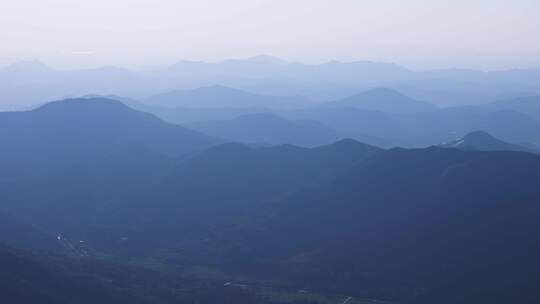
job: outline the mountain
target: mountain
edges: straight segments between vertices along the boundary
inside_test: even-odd
[[[404,114],[430,111],[437,110],[436,106],[427,102],[412,99],[396,91],[385,88],[379,88],[364,92],[339,100],[329,102],[324,104],[325,106],[334,107],[351,107],[360,109],[385,112],[390,113],[399,113]]]
[[[55,159],[66,161],[71,160],[94,159],[116,150],[124,149],[131,145],[139,145],[164,155],[177,156],[206,148],[218,143],[220,140],[174,125],[165,123],[151,114],[136,111],[117,101],[101,98],[95,99],[75,99],[52,102],[31,111],[17,112],[0,112],[0,141],[7,147],[0,152],[4,159],[44,159],[48,161]]]
[[[103,67],[91,69],[71,70],[61,70],[50,67],[38,61],[16,63],[0,69],[0,96],[1,102],[15,107],[24,108],[41,103],[45,100],[53,100],[64,99],[68,96],[80,96],[90,94],[99,94],[104,95],[111,94],[132,96],[151,94],[153,86],[147,81],[145,76],[128,70],[116,67]]]
[[[177,268],[195,264],[208,265],[255,279],[284,282],[309,289],[361,298],[371,298],[400,303],[484,303],[505,303],[515,297],[532,304],[539,299],[533,282],[540,277],[540,265],[535,258],[540,251],[535,235],[540,234],[538,199],[540,195],[540,157],[529,153],[468,151],[438,148],[381,150],[348,140],[313,149],[284,146],[254,149],[238,144],[227,144],[210,149],[181,163],[155,188],[137,199],[126,199],[124,212],[111,212],[122,205],[110,204],[104,214],[117,214],[105,222],[118,226],[106,230],[113,240],[124,236],[147,250],[139,253],[146,257],[158,248],[177,248],[167,256]]]
[[[11,266],[0,284],[14,284],[19,298],[25,282],[61,292],[54,294],[62,297],[72,290],[81,298],[108,303],[99,297],[103,293],[136,297],[150,295],[154,303],[188,302],[194,290],[215,295],[209,303],[219,301],[223,285],[235,278],[249,282],[242,286],[263,286],[266,295],[276,293],[275,286],[349,296],[360,302],[365,300],[404,303],[506,303],[518,300],[523,303],[535,303],[539,300],[536,283],[540,278],[539,247],[536,236],[540,233],[538,199],[540,195],[540,157],[534,154],[510,151],[477,151],[439,148],[385,150],[348,139],[311,149],[287,145],[257,148],[235,143],[215,145],[219,142],[202,134],[206,146],[162,147],[160,137],[168,142],[185,141],[178,134],[200,137],[200,133],[164,123],[153,116],[130,109],[120,103],[102,99],[58,102],[25,113],[2,113],[1,138],[8,148],[2,151],[0,197],[4,209],[43,231],[60,233],[70,239],[82,241],[97,256],[116,261],[122,260],[193,277],[193,271],[224,279],[212,288],[202,284],[186,290],[187,282],[146,272],[135,276],[131,271],[103,268],[92,260],[80,259],[81,267],[61,259],[59,270],[48,258],[39,266],[15,263],[11,255],[1,263]],[[511,134],[523,126],[534,129],[518,119],[507,125],[507,114],[519,118],[528,117],[512,111],[491,112],[480,109],[459,108],[404,115],[354,109],[328,109],[328,113],[350,114],[333,118],[343,126],[373,123],[357,118],[397,120],[396,126],[410,126],[402,134],[430,126],[431,135],[450,130],[460,122],[481,118]],[[40,154],[24,152],[39,139]],[[42,265],[54,265],[52,270],[41,270]],[[45,273],[37,282],[31,275]],[[413,125],[410,116],[420,120],[419,125]],[[62,303],[63,299],[52,298],[51,302]],[[77,286],[86,286],[79,294]]]
[[[268,211],[273,202],[299,189],[330,180],[346,171],[350,166],[379,153],[381,149],[351,140],[343,140],[336,143],[315,148],[304,148],[288,145],[259,148],[251,148],[246,145],[231,143],[214,147],[181,161],[161,180],[145,187],[145,191],[136,193],[108,202],[93,218],[99,218],[100,226],[91,225],[81,234],[89,236],[94,244],[101,241],[105,250],[110,250],[129,255],[146,255],[160,248],[164,249],[181,247],[185,260],[202,260],[208,256],[205,250],[197,248],[210,244],[205,239],[214,239],[222,233],[238,234],[228,229],[259,229],[259,213]],[[134,241],[118,242],[123,237]],[[219,231],[223,225],[230,228]],[[221,244],[215,243],[215,247],[222,248]]]
[[[2,208],[19,218],[53,234],[75,232],[74,221],[92,220],[92,211],[100,208],[111,200],[139,191],[160,178],[181,158],[221,143],[221,140],[175,125],[165,123],[152,115],[136,111],[117,101],[106,99],[75,99],[49,103],[32,111],[0,113],[0,141],[4,147],[0,152],[0,181]]]
[[[207,108],[209,109],[201,108],[173,108],[154,106],[146,104],[139,104],[137,105],[129,105],[138,110],[151,113],[163,120],[170,123],[184,125],[188,125],[193,123],[220,120],[231,120],[241,116],[261,113],[271,111],[266,108]]]
[[[279,277],[302,282],[303,286],[359,296],[370,296],[403,303],[505,303],[518,297],[522,303],[534,303],[540,299],[534,283],[540,276],[540,264],[535,257],[540,253],[536,236],[540,231],[538,198],[540,194],[540,156],[519,152],[489,152],[465,151],[432,147],[418,150],[394,149],[380,153],[357,165],[327,184],[305,189],[282,200],[264,225],[264,231],[244,235],[245,243],[255,245],[236,252],[238,260],[247,259],[249,255],[257,257],[247,272],[274,273]]]
[[[508,70],[491,72],[452,69],[427,71],[415,71],[393,63],[363,61],[345,62],[332,61],[319,64],[308,64],[284,61],[278,58],[263,55],[251,58],[213,62],[182,61],[164,68],[148,71],[133,71],[116,67],[104,67],[92,69],[64,70],[56,69],[39,62],[23,62],[0,68],[0,102],[13,108],[30,106],[43,101],[62,99],[68,96],[80,96],[88,94],[119,95],[139,99],[148,96],[181,89],[188,90],[217,84],[249,91],[257,94],[275,96],[305,96],[313,100],[324,101],[341,99],[356,92],[382,87],[394,89],[416,100],[426,100],[441,106],[451,106],[486,103],[494,100],[515,98],[521,96],[540,94],[538,87],[540,77],[539,69]]]
[[[490,110],[512,110],[523,113],[530,116],[540,120],[540,96],[528,96],[530,97],[525,97],[507,100],[496,101],[482,106]]]
[[[437,69],[423,72],[431,78],[440,79],[448,79],[466,81],[487,83],[488,82],[492,82],[501,84],[510,83],[516,83],[525,82],[533,84],[537,84],[537,80],[540,75],[540,69],[536,68],[527,68],[523,69],[514,69],[491,71],[485,71],[470,69]]]
[[[375,144],[370,138],[381,139],[379,144],[388,147],[396,146],[409,147],[424,147],[453,140],[460,134],[465,134],[478,130],[482,130],[504,141],[520,143],[540,143],[540,121],[522,113],[511,110],[500,110],[494,111],[474,106],[460,107],[445,108],[434,111],[405,114],[386,113],[352,108],[312,108],[279,113],[287,119],[301,119],[316,120],[340,132],[345,132],[355,139],[357,133],[368,141],[365,142]]]
[[[132,108],[139,111],[153,114],[166,122],[174,124],[182,124],[205,121],[216,120],[229,120],[244,115],[260,113],[269,111],[269,109],[263,108],[192,108],[157,106],[141,102],[135,99],[114,95],[106,95],[104,96],[92,94],[79,97],[80,98],[104,98],[119,101]]]
[[[244,143],[291,144],[306,147],[313,147],[332,143],[341,138],[340,134],[319,122],[306,120],[292,121],[285,119],[271,113],[260,113],[256,114],[246,115],[230,120],[213,121],[193,123],[186,126],[192,129],[197,130],[203,133],[218,137],[225,138]]]
[[[420,72],[418,79],[414,79],[392,84],[390,87],[416,99],[427,100],[441,106],[450,106],[481,105],[496,100],[517,98],[522,96],[535,95],[539,93],[538,88],[540,69],[516,69],[493,71],[486,71],[467,69],[453,69],[431,70]]]
[[[288,83],[302,86],[306,84],[327,83],[342,83],[346,84],[359,83],[389,82],[408,79],[414,76],[414,72],[404,67],[392,63],[364,61],[345,62],[331,61],[319,64],[307,64],[295,62],[286,62],[280,59],[262,60],[257,57],[244,60],[227,60],[215,63],[186,61],[179,62],[160,71],[155,71],[154,75],[162,81],[169,81],[197,83],[206,83],[210,81],[226,85],[232,83],[240,84],[244,87],[249,84],[265,83],[283,80]]]
[[[149,104],[169,107],[192,108],[252,108],[257,107],[280,108],[293,108],[308,105],[312,102],[301,97],[284,97],[260,95],[247,92],[222,86],[216,85],[189,90],[181,90],[164,93],[148,97],[143,101]]]
[[[333,178],[348,169],[351,165],[362,161],[384,150],[349,139],[344,139],[334,143],[313,148],[304,148],[291,145],[282,145],[258,148],[251,148],[245,145],[232,143],[218,146],[207,150],[184,161],[174,168],[163,182],[167,186],[174,186],[170,190],[178,191],[182,190],[189,191],[198,196],[206,196],[227,197],[219,194],[221,190],[236,195],[246,195],[241,192],[256,193],[261,190],[256,189],[274,189],[263,191],[264,195],[257,195],[255,199],[261,201],[268,200],[271,195],[281,195],[299,188]],[[201,190],[210,182],[216,186],[211,194]],[[249,189],[245,189],[243,184],[248,181],[253,185]],[[213,180],[207,180],[209,175]]]
[[[532,152],[528,148],[513,144],[508,143],[500,140],[492,136],[485,132],[481,131],[476,131],[467,134],[460,138],[453,141],[443,143],[438,146],[445,148],[455,148],[465,150],[492,151],[513,151]]]

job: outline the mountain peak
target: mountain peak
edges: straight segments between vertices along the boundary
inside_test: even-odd
[[[518,151],[529,152],[529,149],[521,146],[505,142],[501,140],[496,138],[488,133],[483,131],[473,131],[458,139],[448,142],[446,142],[438,146],[445,148],[455,148],[465,150],[492,151]]]
[[[47,157],[64,160],[80,160],[99,157],[118,151],[128,152],[138,147],[160,154],[174,157],[207,148],[221,142],[220,140],[180,126],[166,123],[151,114],[135,110],[118,101],[105,98],[80,98],[60,100],[48,103],[34,110],[8,113],[3,116],[7,118],[2,125],[2,140],[9,148],[4,149],[4,155],[18,158],[22,155],[34,159],[43,159]],[[35,148],[30,149],[27,147],[37,147],[41,152],[37,154]]]
[[[480,139],[499,140],[497,139],[488,133],[484,131],[474,131],[465,135],[462,139],[465,140],[476,140]]]
[[[256,56],[248,58],[248,61],[262,63],[279,64],[283,64],[288,63],[288,62],[284,60],[277,57],[272,56],[264,54],[261,54]]]
[[[92,97],[90,98],[74,98],[54,101],[47,103],[36,109],[38,111],[47,111],[70,110],[82,110],[86,111],[91,110],[132,110],[120,101],[102,97]]]

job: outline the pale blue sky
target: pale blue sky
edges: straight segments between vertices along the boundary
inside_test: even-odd
[[[269,54],[292,60],[319,62],[335,59],[344,61],[359,60],[392,61],[416,68],[439,67],[470,67],[490,69],[514,67],[540,66],[540,0],[281,0],[24,0],[0,2],[0,60],[39,59],[58,67],[75,67],[113,64],[132,67],[165,64],[183,59],[213,61],[229,58],[241,58],[261,54]]]

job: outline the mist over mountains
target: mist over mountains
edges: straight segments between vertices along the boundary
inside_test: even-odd
[[[304,96],[298,98],[297,103],[305,102],[305,98],[321,102],[339,99],[374,88],[383,87],[395,89],[414,99],[430,102],[440,106],[449,106],[484,103],[495,100],[540,94],[540,72],[536,69],[510,70],[490,72],[453,69],[425,71],[414,71],[395,64],[362,61],[345,63],[334,61],[322,64],[306,64],[286,61],[268,56],[258,56],[243,60],[230,60],[214,63],[182,61],[170,66],[150,71],[131,71],[123,68],[109,67],[81,70],[58,70],[36,61],[16,63],[0,69],[0,99],[3,106],[15,107],[40,103],[44,101],[91,94],[107,95],[112,94],[141,99],[171,91],[195,89],[201,87],[219,85],[236,88],[258,94],[276,96]]]
[[[113,303],[129,299],[143,303],[168,303],[195,298],[208,299],[223,295],[244,303],[285,303],[264,295],[255,282],[267,282],[273,292],[286,292],[279,287],[304,288],[328,298],[344,294],[357,299],[373,298],[394,303],[447,303],[506,302],[517,297],[531,303],[537,300],[534,286],[515,278],[526,277],[534,281],[540,274],[535,258],[538,210],[540,157],[515,144],[506,143],[481,131],[435,148],[386,150],[350,139],[315,121],[288,120],[270,113],[248,115],[229,120],[202,122],[187,125],[196,131],[161,121],[158,117],[129,108],[121,102],[105,98],[93,97],[52,102],[30,111],[2,113],[0,139],[7,147],[0,152],[2,216],[2,243],[24,250],[55,252],[63,257],[26,253],[4,247],[0,256],[2,263],[16,260],[26,271],[15,270],[18,278],[37,284],[46,279],[57,292],[67,282],[93,290],[86,298]],[[348,108],[314,107],[308,111],[343,111],[355,117],[380,117],[436,117],[438,126],[443,123],[448,111],[472,116],[471,122],[487,115],[484,121],[499,125],[512,115],[477,108],[469,114],[463,109],[434,110],[410,114],[399,114]],[[201,276],[186,278],[179,274],[206,266],[221,274],[212,278]],[[13,299],[22,298],[20,281],[5,279],[11,285],[3,285]],[[221,286],[238,276],[245,277],[242,289]],[[524,124],[511,130],[516,138],[533,130]],[[35,289],[24,296],[33,301],[39,297],[50,297]],[[102,256],[118,257],[128,263],[110,264]],[[176,269],[179,276],[159,272],[154,267]],[[172,284],[182,284],[183,292],[169,295],[175,288]],[[50,298],[63,303],[68,300],[58,293]],[[157,290],[150,286],[161,280],[168,282]],[[264,145],[256,148],[227,140]],[[136,286],[143,281],[151,285],[138,291]],[[105,286],[95,276],[112,280]],[[61,292],[68,294],[79,287],[73,286]],[[505,278],[523,283],[511,285]],[[85,263],[94,263],[90,271]]]
[[[324,105],[328,107],[355,108],[365,110],[377,111],[389,113],[404,114],[432,111],[438,108],[434,105],[423,101],[415,100],[397,92],[397,91],[385,88],[378,88],[364,92],[363,92],[338,100],[325,103]]]
[[[293,97],[280,97],[248,93],[244,91],[218,86],[211,86],[160,95],[141,101],[115,96],[110,98],[122,100],[131,106],[139,110],[152,113],[171,123],[200,127],[208,126],[207,132],[233,140],[249,143],[264,141],[268,143],[287,143],[305,145],[302,141],[291,137],[296,132],[306,132],[305,136],[318,137],[310,131],[293,131],[289,137],[283,131],[272,134],[264,135],[264,125],[268,123],[269,116],[259,115],[263,113],[272,113],[274,118],[281,117],[281,125],[286,125],[288,120],[304,120],[315,121],[320,125],[321,139],[316,143],[320,144],[331,143],[324,137],[336,139],[350,137],[370,144],[388,147],[402,146],[409,147],[423,147],[453,140],[473,131],[482,130],[506,141],[528,146],[536,146],[540,141],[537,135],[540,128],[535,107],[534,96],[512,100],[494,102],[477,105],[446,107],[439,107],[429,102],[416,100],[392,89],[380,88],[364,91],[342,99],[321,103],[299,99],[292,103]],[[251,125],[236,124],[251,116]],[[254,124],[262,126],[258,129]]]
[[[157,71],[136,72],[115,68],[72,71],[54,70],[38,62],[20,63],[0,69],[1,101],[16,106],[0,114],[0,264],[7,272],[0,274],[0,286],[5,298],[18,303],[192,303],[251,303],[274,304],[322,303],[472,303],[537,303],[540,299],[535,283],[540,279],[539,247],[540,147],[540,74],[535,70],[488,72],[465,70],[412,71],[394,64],[361,62],[312,65],[289,62],[265,55],[243,60],[230,60],[218,63],[183,62]]]
[[[1,2],[0,21],[0,304],[540,304],[540,38],[540,1],[526,0],[499,1],[253,0],[152,1],[148,0],[26,0]]]
[[[221,120],[202,122],[195,122],[186,126],[204,133],[231,140],[246,143],[286,144],[292,144],[305,147],[313,147],[328,144],[336,141],[341,138],[346,138],[345,134],[325,126],[317,121],[303,120],[287,120],[269,112],[239,116],[231,120]]]
[[[197,88],[192,90],[174,91],[155,95],[142,100],[148,104],[171,108],[264,108],[274,108],[283,109],[304,107],[314,104],[310,100],[300,97],[286,97],[262,95],[255,94],[222,86],[215,86]]]

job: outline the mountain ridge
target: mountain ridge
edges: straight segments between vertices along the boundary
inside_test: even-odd
[[[188,90],[179,90],[163,93],[145,98],[143,101],[148,104],[171,107],[198,108],[243,108],[258,107],[281,108],[293,108],[312,103],[304,97],[274,96],[257,94],[220,85],[211,85]]]
[[[390,113],[407,114],[419,112],[424,112],[436,110],[436,106],[427,102],[415,100],[404,95],[395,90],[384,88],[378,88],[359,93],[342,99],[324,103],[324,106],[331,107],[352,107],[360,109],[385,112]]]
[[[438,146],[448,148],[454,148],[466,150],[491,151],[510,151],[533,152],[533,151],[525,147],[520,146],[515,144],[511,144],[500,140],[483,131],[476,131],[465,134],[466,135],[453,141],[443,143]]]
[[[248,143],[289,144],[293,144],[308,147],[313,147],[334,142],[343,137],[339,132],[332,129],[317,121],[303,120],[288,120],[270,112],[262,112],[262,113],[243,115],[230,120],[221,120],[191,123],[186,125],[187,126],[204,133],[218,137],[225,138],[241,142]]]

